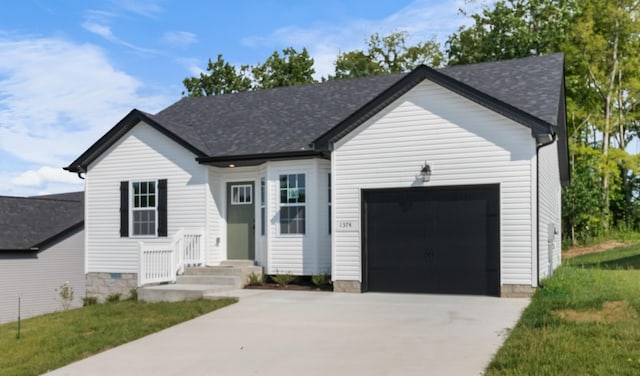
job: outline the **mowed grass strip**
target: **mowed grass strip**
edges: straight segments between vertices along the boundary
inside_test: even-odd
[[[603,252],[592,253],[578,256],[565,260],[565,265],[575,266],[589,268],[612,269],[640,269],[640,243],[626,247],[622,247]]]
[[[552,277],[544,281],[544,287],[535,294],[530,305],[524,312],[520,320],[488,367],[486,375],[640,375],[640,270],[636,270],[640,249],[639,244],[597,254],[583,255],[570,260],[556,270]]]
[[[133,301],[124,301],[100,304],[36,317],[21,321],[21,339],[17,341],[18,322],[0,325],[0,375],[6,376],[15,375],[38,375],[92,355],[131,341],[234,303],[236,299],[221,299],[219,300],[199,300],[171,303],[149,303]]]

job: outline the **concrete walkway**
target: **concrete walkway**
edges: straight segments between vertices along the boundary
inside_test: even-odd
[[[371,293],[353,294],[314,292],[289,292],[260,290],[242,298],[239,303],[110,350],[54,371],[49,375],[191,375],[476,375],[481,374],[503,341],[507,329],[513,326],[530,300],[469,296],[390,294]]]

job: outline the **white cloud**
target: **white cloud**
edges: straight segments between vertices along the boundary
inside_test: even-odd
[[[164,10],[156,1],[150,0],[114,0],[113,3],[117,6],[129,12],[143,16],[148,18],[157,19],[163,12],[164,14]]]
[[[197,38],[196,34],[184,31],[172,31],[170,32],[165,32],[162,37],[162,41],[166,44],[170,46],[175,47],[185,48],[192,44],[197,43]]]
[[[5,183],[0,187],[0,191],[16,193],[15,187],[7,186],[6,182],[10,181],[12,185],[28,187],[37,183],[41,187],[52,181],[58,184],[67,184],[71,181],[60,177],[66,173],[70,180],[74,175],[61,170],[54,173],[42,166],[65,166],[71,162],[134,107],[154,113],[172,100],[159,96],[143,96],[138,93],[144,88],[138,80],[113,67],[100,49],[88,44],[81,45],[57,38],[31,38],[0,35],[0,92],[0,150],[25,163],[32,171],[25,173],[0,171]]]
[[[384,18],[376,20],[364,19],[355,19],[346,21],[341,24],[316,24],[304,27],[290,26],[278,29],[265,36],[254,36],[245,38],[240,42],[249,47],[265,46],[277,49],[286,46],[293,46],[297,48],[306,47],[314,58],[317,78],[333,73],[335,58],[339,52],[366,48],[365,40],[371,35],[377,32],[384,35],[397,31],[408,31],[411,36],[409,43],[413,41],[427,40],[434,37],[443,45],[449,35],[460,26],[469,22],[462,16],[458,14],[458,10],[466,6],[466,0],[437,1],[433,0],[415,0],[411,4]]]
[[[95,22],[88,21],[82,24],[82,25],[86,30],[98,35],[110,41],[114,42],[116,38],[114,36],[109,26],[99,24]]]
[[[66,171],[59,167],[43,166],[36,170],[30,170],[22,173],[10,181],[17,186],[32,188],[42,189],[46,188],[49,183],[59,183],[73,185],[82,185],[81,181],[76,174],[73,174]]]

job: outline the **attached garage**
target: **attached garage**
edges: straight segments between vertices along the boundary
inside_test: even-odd
[[[464,294],[498,296],[530,296],[543,278],[551,274],[560,263],[560,206],[561,184],[569,184],[562,54],[542,57],[447,68],[440,71],[425,69],[415,70],[319,140],[331,146],[332,275],[334,291]]]
[[[467,186],[397,189],[376,189],[363,191],[363,237],[364,250],[363,259],[364,283],[363,290],[384,292],[451,293],[460,294],[499,295],[500,286],[499,265],[499,185],[483,185],[479,186]]]

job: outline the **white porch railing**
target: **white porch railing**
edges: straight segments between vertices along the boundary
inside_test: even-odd
[[[204,264],[204,232],[201,228],[197,230],[180,230],[174,236],[171,242],[159,243],[147,243],[139,242],[139,259],[138,286],[142,286],[147,284],[168,282],[175,283],[177,274],[183,274],[185,266],[200,266]]]

